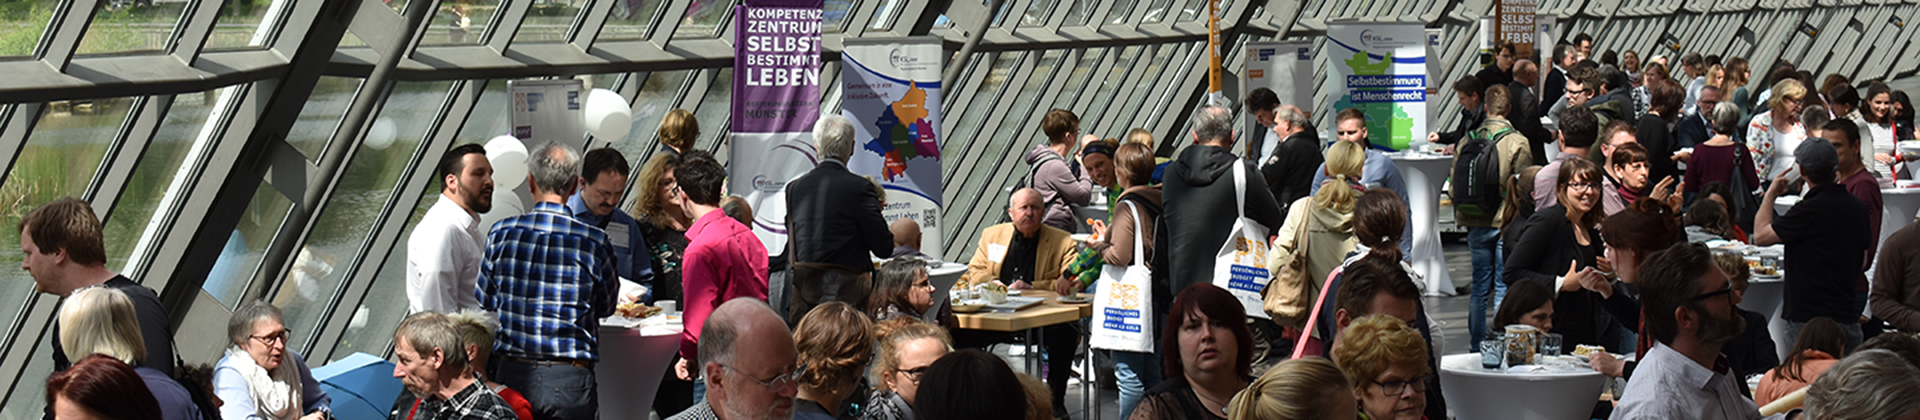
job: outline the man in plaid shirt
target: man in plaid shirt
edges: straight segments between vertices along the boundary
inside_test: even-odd
[[[564,204],[578,186],[582,155],[575,147],[551,141],[529,155],[529,185],[536,203],[529,213],[497,221],[488,235],[488,246],[475,291],[482,309],[497,313],[499,324],[492,378],[524,394],[536,419],[593,419],[597,417],[597,389],[593,368],[597,360],[597,321],[614,313],[618,288],[614,274],[613,247],[604,232],[571,216]]]
[[[516,414],[502,398],[473,375],[462,338],[454,324],[445,315],[434,312],[420,312],[409,316],[401,322],[394,335],[396,364],[394,372],[408,391],[390,413],[390,420],[514,420]]]

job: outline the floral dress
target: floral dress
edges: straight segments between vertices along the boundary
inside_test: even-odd
[[[1803,127],[1797,122],[1790,126],[1778,131],[1773,125],[1771,111],[1756,114],[1751,120],[1747,132],[1746,144],[1752,153],[1757,172],[1763,181],[1769,180],[1791,167],[1793,160],[1793,150],[1808,137]]]

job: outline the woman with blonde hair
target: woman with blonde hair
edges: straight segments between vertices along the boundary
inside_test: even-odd
[[[202,418],[202,413],[185,387],[165,374],[153,368],[140,365],[147,355],[133,302],[121,290],[97,287],[79,290],[70,295],[58,314],[58,322],[61,327],[58,339],[62,348],[69,360],[80,360],[94,354],[100,354],[128,364],[144,383],[159,405],[162,420],[196,420]]]
[[[532,420],[531,405],[522,394],[497,382],[492,381],[485,373],[495,340],[495,334],[499,326],[498,319],[494,314],[479,310],[467,310],[445,315],[453,323],[466,346],[470,369],[482,382],[486,386],[495,392],[512,407],[518,420]]]
[[[1286,213],[1287,218],[1274,241],[1272,261],[1280,263],[1290,260],[1293,253],[1306,252],[1308,279],[1325,279],[1335,269],[1341,266],[1349,251],[1355,249],[1353,214],[1356,203],[1365,190],[1360,180],[1366,158],[1364,147],[1349,141],[1336,141],[1327,151],[1325,161],[1327,179],[1315,194],[1293,202]],[[1308,302],[1318,299],[1320,282],[1309,281]]]
[[[672,109],[664,116],[657,130],[658,141],[662,144],[661,152],[676,157],[690,149],[700,134],[699,122],[692,113],[683,109]]]
[[[1353,386],[1333,362],[1325,358],[1313,357],[1283,361],[1256,380],[1229,402],[1228,420],[1291,420],[1352,419],[1357,417],[1356,401],[1352,392]]]
[[[872,365],[870,382],[874,388],[860,414],[861,420],[913,420],[912,405],[917,397],[920,379],[933,362],[951,352],[951,339],[944,328],[912,318],[904,317],[882,321],[874,326],[877,339],[876,357]]]
[[[797,361],[801,367],[798,376],[798,392],[794,407],[795,419],[854,419],[856,402],[864,402],[864,396],[852,395],[873,356],[873,323],[865,314],[842,302],[835,301],[820,305],[809,312],[799,322],[794,332]]]
[[[1747,126],[1746,145],[1752,152],[1759,180],[1767,182],[1794,165],[1794,159],[1792,153],[1807,136],[1807,130],[1802,126],[1799,116],[1808,92],[1805,86],[1795,79],[1784,79],[1775,84],[1768,102],[1768,111],[1754,115]]]
[[[1419,420],[1423,418],[1426,404],[1427,377],[1433,373],[1428,364],[1427,344],[1418,331],[1397,318],[1382,313],[1359,318],[1339,335],[1331,357],[1352,384],[1351,388],[1362,418],[1378,420]]]

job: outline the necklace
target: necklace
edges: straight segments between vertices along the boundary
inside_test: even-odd
[[[1224,417],[1226,414],[1226,402],[1212,398],[1204,393],[1200,387],[1196,386],[1193,389],[1193,393],[1203,401],[1203,407],[1208,409],[1209,413],[1216,413]]]

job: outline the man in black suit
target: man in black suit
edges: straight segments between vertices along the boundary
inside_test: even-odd
[[[1560,100],[1564,93],[1566,81],[1566,72],[1573,66],[1574,60],[1573,48],[1570,44],[1561,43],[1554,46],[1552,61],[1552,67],[1547,76],[1544,85],[1540,90],[1541,108],[1549,107]]]
[[[791,254],[794,258],[788,324],[794,324],[815,306],[830,301],[842,301],[865,312],[871,287],[872,257],[887,258],[893,250],[893,236],[880,211],[881,205],[876,185],[867,178],[849,172],[845,163],[854,151],[854,127],[852,121],[840,115],[824,116],[816,125],[813,138],[821,160],[815,168],[787,185],[786,201]]]
[[[1324,161],[1317,135],[1308,125],[1310,118],[1294,106],[1278,106],[1275,112],[1271,133],[1283,139],[1278,145],[1259,165],[1260,171],[1268,185],[1270,191],[1280,205],[1283,217],[1292,202],[1311,194],[1315,171]]]
[[[1699,112],[1699,113],[1682,116],[1675,128],[1675,139],[1678,148],[1691,148],[1698,144],[1708,141],[1714,134],[1712,122],[1707,120],[1710,116],[1711,112]],[[1710,110],[1719,103],[1721,92],[1717,87],[1706,86],[1700,91],[1696,106],[1702,110]]]

